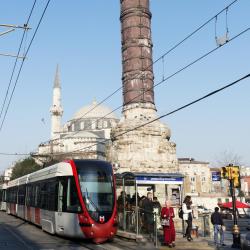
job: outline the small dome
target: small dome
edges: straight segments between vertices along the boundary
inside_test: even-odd
[[[102,105],[98,105],[98,103],[94,100],[91,104],[83,107],[78,111],[75,113],[72,119],[73,120],[75,119],[79,119],[84,118],[82,119],[89,118],[98,118],[103,117],[113,119],[118,119],[111,109],[106,106]]]

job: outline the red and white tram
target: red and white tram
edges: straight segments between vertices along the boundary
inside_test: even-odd
[[[6,192],[7,184],[3,183],[5,184],[1,184],[0,187],[0,210],[6,210]]]
[[[113,238],[117,230],[116,203],[116,196],[114,178],[112,167],[108,162],[96,160],[71,160],[59,163],[30,174],[8,182],[7,193],[7,206],[6,211],[10,214],[15,215],[42,227],[43,230],[52,234],[56,234],[64,236],[80,238],[90,238],[96,243],[100,243]]]

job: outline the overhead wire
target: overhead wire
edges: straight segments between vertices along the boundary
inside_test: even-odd
[[[10,79],[8,85],[6,93],[4,99],[1,109],[0,114],[0,120],[2,116],[2,115],[6,102],[10,88],[14,74],[16,68],[17,62],[19,58],[19,54],[20,54],[23,42],[25,38],[25,34],[27,33],[27,28],[31,17],[33,13],[33,11],[35,7],[37,0],[34,0],[32,7],[26,22],[25,25],[22,36],[20,44],[18,50],[16,58],[12,71]],[[26,57],[23,57],[23,61],[25,58]]]
[[[150,68],[156,63],[159,61],[183,43],[195,34],[200,30],[214,19],[218,17],[217,16],[224,12],[225,10],[227,11],[232,5],[238,1],[239,0],[235,0],[229,4],[217,13],[212,17],[210,18],[197,28],[183,39],[172,47],[157,59],[148,66],[142,70],[144,71]],[[96,108],[107,100],[115,94],[125,86],[121,86],[104,99],[99,103],[98,103],[92,108],[85,113],[79,118],[77,119],[81,119]],[[133,77],[138,77],[142,74],[141,72],[137,74]]]
[[[225,11],[225,10],[228,11],[228,8],[238,1],[239,0],[235,0],[232,2],[217,13],[206,21],[192,32],[172,47],[147,67],[142,70],[144,71],[151,67],[156,63],[161,60],[164,64],[164,58],[171,52],[191,37],[195,34],[219,15]],[[67,122],[75,121],[74,122],[78,121],[82,119],[88,114],[99,106],[106,101],[120,90],[124,87],[123,86],[117,89],[112,93],[86,112],[80,117],[76,119],[72,119]],[[93,124],[98,122],[98,121],[103,119],[109,115],[123,107],[123,105],[119,105],[121,106],[119,106],[103,116],[103,117],[99,118],[95,121],[88,125],[89,129],[92,125]],[[205,57],[206,55],[204,55],[204,56],[196,61],[193,62],[181,69],[176,72],[167,78],[169,79],[175,75],[179,72],[183,71],[185,69],[190,65],[190,66],[201,59]],[[164,74],[162,74],[162,81],[155,85],[151,88],[148,91],[164,82]],[[146,93],[144,92],[140,94],[131,100],[129,101],[132,101]],[[43,142],[43,143],[56,141],[58,139],[53,139]],[[135,77],[139,77],[142,73],[141,72],[137,74],[136,73]],[[81,132],[82,131],[77,131],[73,134],[75,135]],[[218,48],[217,46],[217,48],[207,54],[208,55]],[[165,70],[163,64],[163,69],[161,70]],[[124,104],[125,105],[130,103],[128,103]]]
[[[93,122],[88,126],[89,128],[95,123],[99,123],[97,122],[103,119],[109,115],[123,107],[123,106],[131,103],[132,101],[141,96],[146,92],[150,91],[155,88],[162,84],[173,77],[180,73],[186,69],[190,67],[204,58],[211,54],[217,50],[221,48],[225,45],[229,43],[235,39],[242,35],[246,32],[250,30],[250,28],[247,28],[230,39],[229,39],[227,43],[223,44],[222,45],[211,50],[199,57],[185,66],[173,73],[167,77],[166,78],[163,76],[162,80],[148,89],[143,93],[138,94],[138,95],[133,98],[128,102],[123,105],[121,105],[111,111],[104,116],[100,118],[99,118]],[[81,130],[77,131],[72,134],[75,135],[81,132]],[[53,139],[51,140],[47,141],[50,142],[58,140],[59,139]]]
[[[210,92],[207,94],[195,100],[184,105],[167,113],[160,116],[150,121],[146,122],[131,129],[125,131],[115,136],[112,140],[114,140],[123,135],[138,129],[154,122],[167,116],[169,116],[190,106],[205,99],[222,91],[240,82],[245,79],[250,77],[250,72],[242,77],[220,88]],[[80,152],[82,153],[82,150],[90,148],[95,146],[99,144],[100,143],[105,143],[109,141],[111,141],[111,139],[105,139],[101,142],[92,144],[93,145],[88,146],[69,152],[58,153],[48,154],[41,154],[44,156],[48,155],[49,156],[53,155],[54,156],[64,155],[66,154]]]
[[[162,81],[161,81],[153,87],[153,88],[159,85],[165,81],[169,79],[178,73],[182,71],[195,63],[213,52],[219,48],[221,47],[216,47],[216,48],[210,51],[201,57],[200,57],[194,61],[184,67],[166,78],[163,77]],[[191,34],[176,45],[167,52],[154,62],[154,63],[158,61],[163,58],[176,47],[178,46],[192,35],[195,33],[195,31],[191,33]],[[228,41],[231,41],[244,33],[249,30],[249,28],[241,32],[237,35]],[[113,92],[112,94],[105,98],[102,102],[97,105],[96,106],[96,107],[105,101],[113,95]],[[73,153],[75,152],[79,152],[79,150],[83,150],[84,148],[83,149],[79,149],[75,151],[64,153],[63,154]],[[213,18],[209,19],[206,23],[207,23],[215,18],[218,14],[218,12]],[[186,106],[190,106],[192,104],[187,104],[189,105],[185,105],[177,110],[182,109]],[[203,27],[205,25],[204,23],[201,27],[196,30],[196,32]],[[122,107],[123,105],[121,106],[109,113],[109,114],[118,109]],[[236,2],[238,0],[234,0],[229,6]],[[219,13],[223,12],[224,10],[228,8],[228,6],[221,11]],[[114,93],[120,90],[122,88],[118,88]],[[162,119],[160,118],[167,116],[165,115],[164,116],[160,116],[159,118],[156,119]],[[193,102],[191,103],[196,103],[197,101],[197,100]],[[173,111],[169,113],[176,112],[177,111]],[[53,155],[59,155],[55,153],[54,153]],[[204,97],[203,97],[199,99],[204,99]],[[111,139],[107,139],[108,142]],[[96,145],[92,145],[90,147],[94,146]],[[104,143],[106,140],[102,142]],[[210,92],[209,97],[211,94]],[[15,154],[12,155],[16,155],[16,152]],[[249,76],[250,75],[246,76],[249,77]],[[154,121],[149,122],[150,123]],[[225,88],[224,86],[223,89]],[[218,92],[217,90],[216,93]]]
[[[5,111],[4,117],[1,124],[0,129],[0,133],[1,131],[6,118],[6,116],[8,112],[9,107],[14,93],[18,80],[23,67],[24,61],[23,59],[21,65],[22,66],[20,66],[15,83],[13,88],[11,94],[7,107]],[[28,53],[36,35],[41,23],[46,11],[51,0],[48,0],[43,12],[35,30],[34,34],[33,35],[26,51],[24,59],[26,57]]]

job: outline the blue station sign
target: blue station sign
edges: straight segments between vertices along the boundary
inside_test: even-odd
[[[221,181],[221,173],[219,172],[212,172],[212,181]]]
[[[183,178],[181,177],[159,177],[141,176],[136,176],[136,183],[141,184],[183,184]]]

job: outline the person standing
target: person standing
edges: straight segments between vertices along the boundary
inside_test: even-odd
[[[175,247],[175,241],[176,235],[174,223],[173,219],[175,216],[173,207],[171,207],[171,205],[170,201],[166,201],[164,206],[161,211],[161,216],[162,220],[166,219],[169,220],[169,225],[163,225],[164,239],[164,244],[171,248],[174,247]]]
[[[150,237],[151,238],[153,239],[154,223],[153,205],[152,194],[151,192],[148,192],[146,197],[143,202],[143,203],[144,221],[146,230]]]
[[[223,246],[227,246],[224,243],[224,232],[223,228],[224,224],[223,221],[222,216],[219,212],[219,208],[217,207],[215,207],[214,211],[211,216],[211,223],[213,224],[214,230],[214,244],[218,245],[218,236],[220,233],[220,244]]]
[[[157,197],[154,196],[153,199],[153,211],[155,216],[156,222],[155,220],[156,224],[156,228],[159,229],[161,228],[161,206],[159,201],[158,201]]]
[[[192,223],[193,216],[191,207],[192,203],[191,196],[187,195],[184,200],[182,205],[183,215],[183,220],[186,221],[187,225],[186,230],[186,234],[185,232],[184,237],[187,237],[187,240],[190,241],[194,239],[191,237]]]

